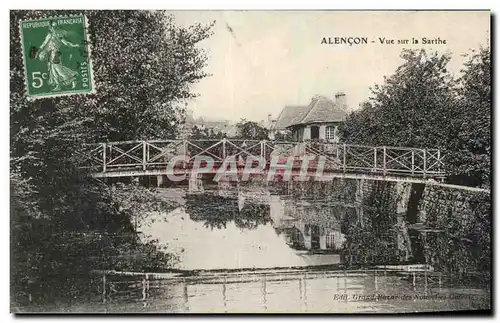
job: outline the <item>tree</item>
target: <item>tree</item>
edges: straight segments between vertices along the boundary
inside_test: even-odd
[[[368,145],[377,145],[411,147],[440,149],[444,155],[445,167],[449,182],[474,186],[489,186],[490,177],[491,133],[490,129],[491,99],[490,53],[489,48],[481,48],[478,53],[473,52],[467,55],[468,59],[460,77],[454,81],[446,69],[450,56],[435,53],[428,55],[424,50],[418,51],[404,50],[401,55],[404,61],[394,74],[386,78],[384,84],[374,86],[370,100],[362,104],[361,109],[350,114],[347,119],[343,132],[346,141]]]
[[[82,13],[73,11],[10,11],[10,64],[11,204],[13,208],[11,220],[14,295],[28,281],[37,283],[42,294],[50,291],[41,285],[53,283],[66,273],[77,279],[79,272],[116,265],[126,267],[122,262],[109,261],[105,263],[92,260],[98,255],[107,258],[112,250],[129,250],[131,246],[142,248],[164,265],[166,258],[158,254],[158,250],[138,243],[131,221],[134,209],[142,210],[145,204],[152,210],[162,208],[152,192],[144,188],[130,189],[126,198],[90,178],[78,168],[81,157],[77,154],[84,150],[84,144],[109,140],[128,140],[164,138],[176,135],[182,112],[179,103],[194,96],[190,86],[207,75],[203,71],[207,56],[196,45],[211,34],[211,26],[198,24],[188,27],[176,26],[173,18],[160,11],[83,11],[89,20],[89,29],[97,94],[84,96],[78,95],[29,101],[25,98],[23,65],[19,31],[19,20]],[[129,205],[126,210],[119,210],[125,202]]]
[[[281,141],[292,142],[296,141],[296,139],[294,135],[292,130],[288,129],[287,129],[283,131],[277,131],[275,134],[275,138],[273,138],[277,141]]]
[[[371,142],[375,143],[377,136],[377,131],[380,126],[376,117],[376,110],[369,101],[365,101],[360,105],[360,109],[348,115],[346,121],[338,130],[343,133],[344,139],[349,142],[360,143],[366,144]]]
[[[251,121],[247,121],[246,119],[242,119],[236,124],[237,130],[237,138],[241,139],[250,140],[261,140],[268,139],[268,129],[261,127],[257,122]]]
[[[448,153],[448,163],[452,164],[454,169],[453,174],[463,178],[459,180],[467,184],[476,186],[491,187],[491,91],[491,70],[490,49],[481,47],[477,52],[473,51],[465,55],[467,60],[462,71],[462,75],[456,80],[457,101],[457,108],[459,112],[456,116],[459,131],[456,139],[458,143],[456,150]]]
[[[202,127],[196,125],[191,129],[191,133],[189,137],[192,139],[222,139],[226,137],[226,135],[222,132],[221,131]]]
[[[424,51],[403,50],[401,56],[404,62],[393,75],[385,78],[384,84],[374,86],[369,103],[365,103],[360,110],[353,113],[347,118],[344,134],[345,141],[373,145],[380,145],[427,148],[448,148],[452,139],[458,133],[451,122],[457,110],[455,106],[452,78],[447,70],[447,65],[450,59],[450,55],[441,55],[437,53],[428,54]]]
[[[191,91],[191,85],[207,76],[203,69],[206,63],[207,57],[197,44],[211,35],[211,25],[196,24],[187,28],[177,26],[172,16],[168,16],[162,11],[137,11],[97,11],[90,13],[91,36],[96,39],[104,39],[93,56],[94,64],[99,70],[96,74],[97,87],[99,91],[94,107],[97,107],[97,128],[106,129],[101,136],[109,140],[162,139],[177,135],[177,126],[181,121],[179,117],[182,113],[179,103],[195,96]],[[120,38],[114,39],[113,32],[120,31]],[[117,75],[121,79],[117,83]]]

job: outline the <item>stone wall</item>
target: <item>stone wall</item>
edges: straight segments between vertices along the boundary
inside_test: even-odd
[[[384,257],[390,261],[426,263],[441,271],[456,272],[488,272],[491,258],[490,245],[491,217],[491,205],[490,194],[445,187],[412,183],[365,180],[346,180],[343,192],[345,198],[354,202],[357,221],[349,222],[350,240],[351,246],[349,252],[352,252],[384,261]]]

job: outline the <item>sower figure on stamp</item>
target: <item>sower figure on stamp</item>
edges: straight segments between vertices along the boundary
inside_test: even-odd
[[[74,48],[78,47],[80,45],[72,43],[65,38],[66,32],[58,28],[56,22],[51,22],[48,33],[36,56],[38,58],[43,61],[47,60],[47,64],[49,75],[49,84],[55,86],[52,91],[60,91],[62,86],[67,86],[71,84],[73,90],[76,86],[76,77],[78,73],[67,67],[62,64],[61,49],[62,45]]]

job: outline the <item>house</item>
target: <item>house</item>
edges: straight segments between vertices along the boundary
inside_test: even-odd
[[[300,142],[310,140],[322,140],[336,143],[340,140],[338,128],[345,120],[347,114],[346,97],[342,91],[335,95],[335,99],[333,100],[325,96],[318,95],[313,97],[309,105],[305,106],[296,105],[294,106],[285,106],[276,120],[270,132],[270,137],[273,138],[276,133],[286,130],[292,131],[294,139]]]
[[[304,117],[308,106],[304,105],[288,105],[283,108],[274,125],[274,128],[279,131],[283,131],[287,129],[291,125],[292,121],[301,117]]]
[[[298,250],[308,250],[316,252],[322,252],[337,253],[341,250],[346,238],[341,231],[341,225],[334,213],[336,211],[329,209],[322,209],[318,212],[316,207],[306,204],[285,204],[282,209],[276,210],[282,212],[278,218],[273,219],[273,224],[284,237],[287,244],[292,248]],[[317,220],[321,218],[329,220]]]
[[[296,220],[292,224],[281,228],[286,240],[287,244],[294,249],[298,250],[327,251],[335,253],[339,252],[342,248],[342,246],[346,239],[344,234],[337,230],[320,226],[316,224],[306,223],[301,220]]]

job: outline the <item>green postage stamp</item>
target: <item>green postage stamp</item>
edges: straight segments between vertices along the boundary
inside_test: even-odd
[[[20,31],[25,71],[26,93],[29,99],[67,95],[95,93],[95,86],[93,80],[92,64],[86,17],[82,15],[45,18],[33,20],[20,20]]]

